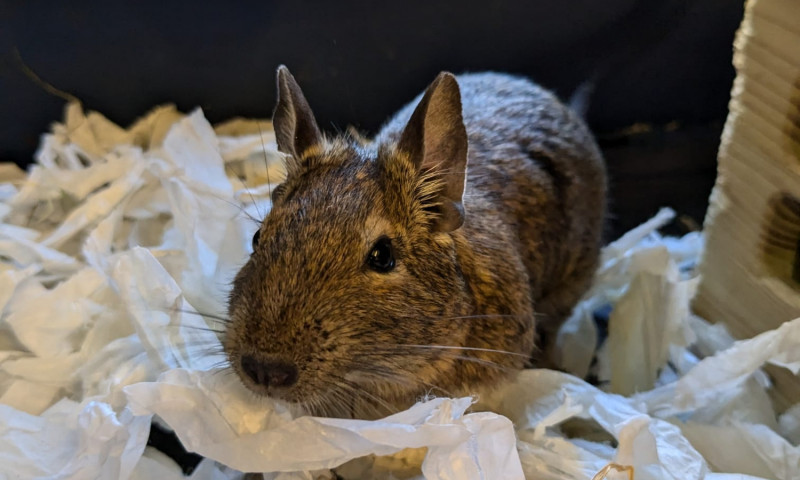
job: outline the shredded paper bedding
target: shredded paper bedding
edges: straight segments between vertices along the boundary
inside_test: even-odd
[[[486,398],[431,398],[395,415],[376,421],[297,417],[282,405],[248,393],[227,367],[218,336],[229,282],[248,255],[253,232],[270,207],[268,192],[285,174],[269,122],[237,119],[213,128],[199,109],[185,116],[171,106],[157,108],[126,130],[94,112],[85,114],[79,104],[68,105],[65,120],[43,136],[35,163],[26,175],[6,166],[0,171],[0,478],[115,479],[185,478],[175,462],[146,443],[152,422],[174,431],[187,449],[205,457],[190,479],[241,479],[241,472],[265,472],[265,479],[333,479],[332,467],[344,478],[511,479],[590,479],[599,472],[609,478],[635,479],[800,479],[800,403],[777,415],[768,397],[769,379],[760,369],[767,362],[800,371],[800,318],[745,341],[735,341],[722,326],[694,316],[688,307],[697,283],[694,267],[703,245],[701,233],[666,239],[656,232],[674,216],[668,208],[605,248],[595,284],[560,333],[558,341],[564,372],[527,369],[512,383]],[[594,312],[612,305],[607,332],[598,330]]]

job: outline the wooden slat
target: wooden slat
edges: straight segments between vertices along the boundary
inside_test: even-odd
[[[698,314],[712,321],[725,322],[736,337],[747,338],[800,316],[800,286],[788,278],[778,278],[765,264],[761,251],[770,199],[784,192],[800,199],[800,125],[800,3],[793,0],[750,0],[747,6],[744,20],[735,40],[734,64],[737,70],[730,105],[730,112],[721,138],[718,174],[704,226],[707,242],[700,268],[702,279],[692,306]],[[775,382],[774,399],[779,412],[800,400],[800,379],[785,370],[770,367],[769,371]]]

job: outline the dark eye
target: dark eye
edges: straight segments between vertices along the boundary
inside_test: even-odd
[[[377,240],[368,254],[367,261],[368,266],[375,271],[381,273],[386,273],[392,270],[395,266],[394,250],[393,250],[390,238],[384,236]]]
[[[252,239],[252,245],[254,251],[258,245],[260,236],[260,230],[257,230],[254,234],[253,238]]]

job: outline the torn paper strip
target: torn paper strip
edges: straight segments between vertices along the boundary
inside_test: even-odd
[[[230,279],[248,255],[253,231],[270,209],[269,193],[286,175],[270,122],[238,119],[213,128],[199,109],[185,116],[171,106],[157,108],[129,128],[120,128],[98,114],[70,105],[65,122],[43,137],[36,163],[26,177],[0,186],[0,439],[0,475],[12,478],[181,478],[171,459],[145,447],[152,415],[175,432],[187,449],[206,456],[191,476],[195,480],[241,478],[240,472],[264,472],[269,480],[335,478],[332,468],[345,478],[492,478],[589,479],[611,463],[634,467],[636,480],[794,478],[798,425],[796,408],[777,416],[767,397],[770,383],[759,367],[770,362],[798,369],[798,321],[753,339],[735,343],[725,329],[688,314],[688,302],[696,287],[695,264],[704,243],[698,233],[675,239],[661,237],[657,230],[675,215],[668,209],[604,249],[596,281],[558,337],[562,365],[580,376],[594,376],[599,386],[560,372],[532,369],[474,406],[472,398],[432,399],[376,422],[296,416],[299,412],[248,392],[227,366],[218,332],[225,329],[225,298]],[[597,327],[595,312],[612,311],[608,333]],[[735,440],[723,444],[716,439],[723,435]]]

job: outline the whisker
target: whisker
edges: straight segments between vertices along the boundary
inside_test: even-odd
[[[426,349],[460,350],[467,351],[485,352],[490,353],[495,353],[520,357],[528,359],[529,355],[494,349],[474,347],[449,346],[441,345],[421,345],[401,344],[397,344],[394,346],[402,347]]]
[[[312,412],[316,415],[324,414],[327,416],[337,416],[344,417],[346,413],[350,410],[350,417],[353,417],[352,410],[352,404],[361,393],[360,391],[352,386],[345,383],[341,377],[335,376],[330,379],[319,379],[320,383],[327,388],[324,394],[314,396],[312,399],[315,405],[319,410]]]
[[[373,408],[378,416],[383,416],[380,411],[377,407],[379,406],[385,410],[384,414],[389,414],[393,413],[396,409],[392,407],[389,403],[377,396],[369,392],[362,387],[357,389],[359,395],[365,396],[372,400],[375,404]]]
[[[215,370],[218,371],[226,370],[230,370],[231,373],[235,373],[232,369],[230,363],[227,359],[225,359],[211,365],[210,368]]]
[[[221,345],[218,339],[215,336],[214,339],[203,339],[203,340],[195,338],[186,339],[186,341],[180,342],[173,342],[175,341],[167,342],[171,346],[193,348],[199,348],[208,347],[210,351],[212,349],[209,347],[217,347]],[[177,326],[169,326],[166,328],[177,328]]]
[[[515,369],[504,366],[492,361],[478,358],[461,355],[457,355],[450,358],[474,363],[479,364],[499,370],[507,372],[512,372],[517,370]]]
[[[269,175],[269,164],[262,130],[260,122],[257,121],[256,124],[258,126],[264,159],[264,162],[266,171],[268,190],[268,196],[272,199],[271,185],[271,181]]]
[[[454,397],[453,393],[446,389],[442,387],[424,381],[418,378],[411,377],[413,380],[424,385],[428,387],[431,391],[436,390],[440,391],[443,394],[448,397]]]
[[[384,400],[372,394],[356,383],[347,380],[340,376],[336,376],[334,385],[353,393],[358,396],[363,396],[369,398],[377,405],[373,406],[377,415],[381,416],[380,411],[376,409],[379,406],[385,409],[388,414],[396,410]]]
[[[375,371],[379,377],[384,379],[402,383],[406,385],[416,386],[417,385],[423,385],[431,390],[437,390],[449,397],[453,397],[452,393],[442,387],[427,382],[417,377],[407,369],[403,368],[402,371],[410,375],[407,376],[399,376],[396,371],[389,370]]]
[[[176,307],[171,309],[171,311],[196,315],[215,320],[219,321],[225,324],[229,324],[232,322],[229,318],[207,313],[205,313],[190,309],[185,309]]]
[[[352,401],[352,398],[347,399],[342,391],[346,389],[346,386],[341,385],[332,380],[320,379],[321,384],[328,387],[323,395],[316,395],[311,398],[312,402],[312,414],[317,415],[322,414],[329,417],[334,407],[346,411],[345,405],[349,403],[348,400]]]
[[[389,356],[407,353],[404,349],[427,348],[445,351],[448,359],[463,361],[473,363],[504,372],[516,372],[516,368],[505,366],[493,361],[466,355],[454,354],[465,347],[445,347],[433,345],[431,346],[421,345],[376,345],[371,347],[371,350],[360,350],[359,355],[366,358],[374,357],[377,359],[385,359]],[[388,378],[389,376],[396,375],[394,371],[390,371],[388,375],[384,372],[379,371],[377,365],[371,364],[368,369],[362,373],[373,374]],[[479,351],[487,351],[491,353],[499,353],[522,357],[527,360],[529,356],[509,352],[497,351],[489,349],[476,349]],[[426,383],[427,387],[437,388],[445,392],[448,396],[452,396],[451,392],[448,392],[435,385]],[[418,382],[424,382],[413,375],[413,372],[409,372],[409,377]],[[392,379],[402,378],[396,376]],[[398,368],[397,364],[394,368]]]
[[[335,404],[338,411],[341,412],[341,416],[348,416],[352,418],[356,417],[356,406],[363,393],[359,390],[347,385],[337,385],[339,389],[335,389],[330,392],[335,399],[333,404]],[[377,412],[377,408],[365,402],[373,411]],[[350,394],[349,397],[345,394]],[[329,405],[333,405],[330,402]]]
[[[235,375],[235,371],[231,368],[224,368],[226,366],[222,365],[219,367],[213,367],[215,368],[220,368],[211,373],[212,377],[216,376],[229,375]]]
[[[527,315],[503,314],[481,314],[477,315],[458,316],[448,317],[439,317],[439,319],[478,319],[487,318],[485,319],[494,318],[513,318],[518,319],[527,317]],[[535,317],[540,316],[546,316],[543,314],[534,312],[532,315]]]
[[[484,314],[482,315],[450,316],[434,317],[429,317],[425,318],[426,321],[451,320],[488,319],[498,318],[501,319],[503,318],[518,319],[527,317],[527,315],[501,314]],[[347,324],[343,324],[335,330],[337,339],[345,339],[355,337],[362,335],[367,332],[361,330],[351,331],[347,333],[340,333],[340,329],[345,329],[352,328]],[[403,316],[399,319],[414,321],[419,320],[419,317],[411,316]],[[533,313],[534,316],[546,316],[543,314],[537,313]]]
[[[213,333],[219,335],[226,333],[224,330],[219,330],[211,328],[206,327],[202,327],[190,325],[167,325],[166,328],[185,328],[193,330],[203,331]]]
[[[260,211],[258,207],[258,203],[256,202],[255,198],[250,190],[242,179],[236,177],[250,197],[252,203],[256,209],[259,216],[263,218],[264,216]],[[252,216],[243,209],[247,215],[253,218]],[[260,226],[261,222],[256,220],[256,223]]]
[[[252,221],[257,225],[261,225],[261,221],[252,216],[243,206],[235,202],[226,199],[218,195],[211,194],[216,198],[225,202],[239,209],[239,211]],[[237,177],[237,179],[244,187],[246,191],[247,189],[249,194],[250,193],[243,181]],[[255,201],[253,198],[251,193],[251,198],[255,205]]]

